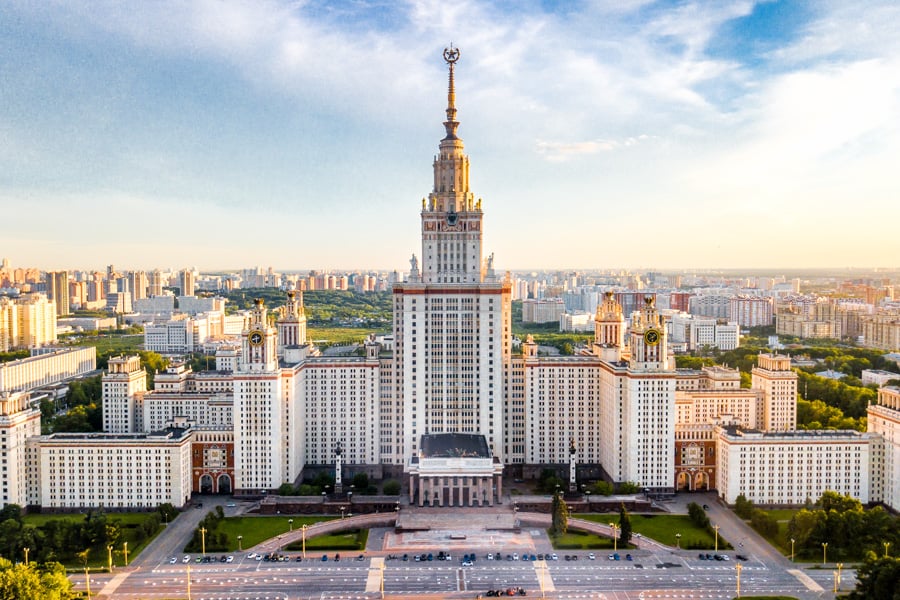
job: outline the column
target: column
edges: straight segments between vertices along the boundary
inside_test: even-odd
[[[445,478],[442,477],[437,478],[438,490],[437,489],[438,495],[438,506],[443,507],[444,497]]]
[[[414,476],[410,473],[409,480],[409,500],[410,504],[413,504],[415,500],[415,480]],[[421,476],[419,479],[419,495],[421,500]]]
[[[483,507],[485,502],[484,493],[484,477],[477,477],[477,491],[478,505]]]
[[[498,504],[502,504],[502,475],[496,475],[497,493],[497,500]]]
[[[423,506],[423,501],[425,490],[426,484],[429,479],[419,476],[418,497],[418,505],[419,507]]]

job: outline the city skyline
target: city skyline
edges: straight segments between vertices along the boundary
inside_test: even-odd
[[[460,134],[473,161],[472,190],[484,200],[486,253],[496,252],[498,269],[591,268],[740,268],[892,266],[900,246],[886,219],[900,186],[888,177],[899,148],[900,43],[893,39],[900,10],[886,2],[845,7],[840,3],[632,3],[592,5],[459,3],[206,3],[123,6],[112,3],[13,4],[0,7],[0,45],[5,55],[0,173],[0,211],[17,216],[0,252],[16,265],[44,268],[195,266],[208,272],[257,263],[287,270],[309,267],[404,269],[411,252],[419,253],[415,232],[421,198],[433,187],[421,157],[435,154],[442,132],[441,49],[452,42],[463,51],[457,73]],[[852,229],[852,209],[868,222]]]

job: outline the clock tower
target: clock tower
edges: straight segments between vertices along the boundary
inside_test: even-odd
[[[243,331],[242,351],[238,370],[245,372],[271,372],[277,368],[276,342],[276,331],[268,323],[267,311],[262,298],[257,298],[255,302],[254,308],[251,312],[247,328]]]

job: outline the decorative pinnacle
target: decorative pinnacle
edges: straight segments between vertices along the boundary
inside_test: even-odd
[[[444,61],[449,65],[448,105],[446,112],[448,120],[444,122],[446,133],[445,140],[449,140],[458,139],[456,133],[459,124],[456,120],[455,95],[454,76],[454,66],[460,57],[460,52],[458,48],[453,47],[451,42],[450,47],[444,49],[443,54]]]

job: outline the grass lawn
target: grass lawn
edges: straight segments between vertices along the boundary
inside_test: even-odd
[[[633,533],[638,533],[667,545],[676,546],[676,533],[681,533],[680,544],[681,548],[713,549],[715,545],[714,536],[705,530],[696,526],[687,515],[652,514],[646,515],[630,514]],[[576,517],[596,522],[606,524],[611,522],[618,523],[618,514],[580,514]],[[726,548],[720,537],[720,548]]]
[[[85,346],[94,346],[97,350],[98,355],[110,354],[120,352],[136,351],[143,349],[144,336],[141,334],[121,335],[111,334],[104,334],[100,336],[81,338],[76,345]]]
[[[229,542],[229,551],[236,551],[238,546],[237,535],[243,536],[242,543],[242,548],[246,549],[266,540],[289,531],[290,526],[288,519],[293,519],[293,528],[298,529],[304,524],[310,524],[323,521],[331,520],[335,517],[328,517],[277,516],[273,517],[230,517],[223,520],[217,529],[227,534]]]
[[[569,529],[567,533],[561,536],[554,536],[550,534],[548,529],[548,535],[555,549],[563,550],[568,549],[606,549],[613,550],[613,539],[591,533]]]
[[[387,331],[387,329],[369,328],[321,328],[309,327],[307,333],[307,339],[312,340],[326,340],[332,344],[362,343],[370,333],[382,331]]]
[[[343,551],[360,551],[364,550],[367,542],[368,534],[368,529],[361,530],[351,530],[339,533],[322,535],[306,539],[306,548],[307,552],[314,551],[328,551],[332,550]],[[298,551],[302,549],[302,542],[294,542],[285,548],[292,551]]]

